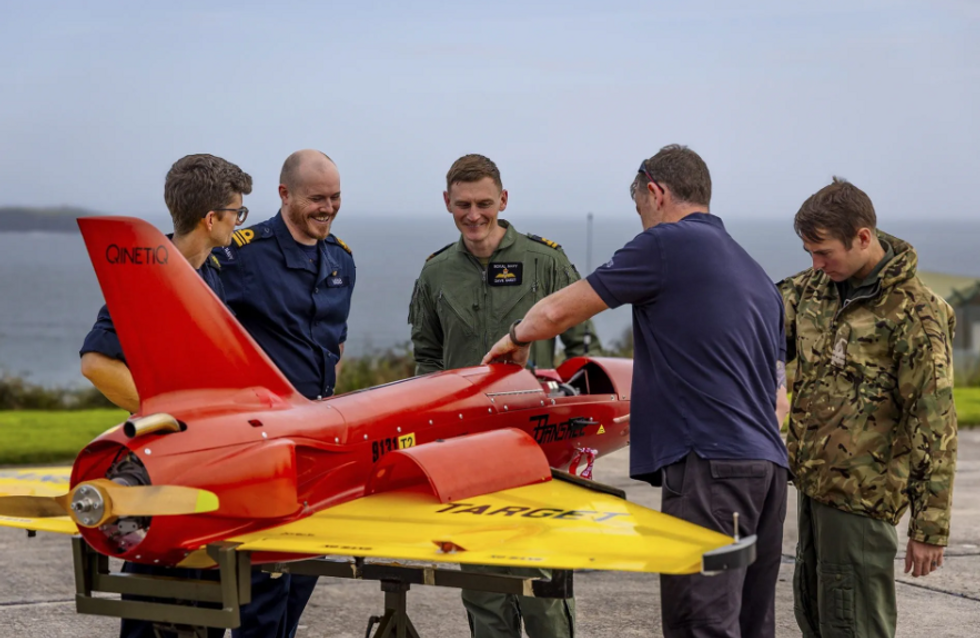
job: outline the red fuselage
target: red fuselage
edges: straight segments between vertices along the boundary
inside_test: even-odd
[[[496,429],[515,428],[527,432],[540,445],[552,468],[563,469],[582,455],[600,456],[628,445],[632,360],[578,357],[538,377],[513,365],[483,366],[431,374],[319,401],[285,400],[263,389],[182,391],[155,403],[187,427],[182,432],[127,437],[120,427],[101,436],[80,452],[73,469],[72,484],[105,477],[114,460],[128,451],[140,458],[153,485],[179,485],[208,490],[218,495],[220,509],[205,514],[154,517],[141,542],[124,552],[111,544],[101,529],[80,529],[84,537],[97,551],[132,561],[173,565],[205,544],[295,520],[335,505],[363,496],[374,466],[386,455],[399,449]],[[255,562],[278,559],[272,555],[252,557]],[[508,458],[500,458],[501,472],[506,472]]]

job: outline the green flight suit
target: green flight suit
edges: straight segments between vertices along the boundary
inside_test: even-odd
[[[506,232],[497,249],[485,265],[467,250],[462,239],[441,249],[428,258],[416,283],[409,312],[417,374],[478,365],[494,343],[507,333],[512,322],[522,318],[537,301],[578,280],[579,275],[557,243],[536,236],[519,234],[507,221],[499,220]],[[521,621],[530,638],[574,638],[574,599],[547,599],[463,590],[462,599],[467,610],[473,638],[521,638]],[[560,336],[569,357],[584,354],[587,329],[590,336],[590,352],[597,353],[600,345],[590,321],[571,328]],[[528,366],[540,368],[554,368],[555,344],[552,339],[532,343]],[[551,570],[528,568],[460,565],[466,571],[550,578]]]
[[[537,301],[578,280],[578,273],[558,244],[536,236],[519,234],[507,221],[499,220],[506,233],[486,266],[467,251],[462,238],[438,251],[428,258],[416,283],[410,306],[408,322],[412,325],[412,338],[417,374],[478,365],[493,345],[506,334],[514,321],[522,318]],[[585,354],[586,330],[590,337],[589,351],[597,354],[600,344],[591,320],[571,328],[560,336],[569,357]],[[531,347],[528,366],[545,369],[554,367],[555,343],[553,339],[533,343]]]

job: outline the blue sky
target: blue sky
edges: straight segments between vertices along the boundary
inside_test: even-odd
[[[151,215],[163,213],[162,180],[172,161],[187,153],[210,152],[234,161],[253,176],[256,190],[245,201],[261,218],[275,211],[279,167],[288,153],[303,147],[321,148],[337,160],[343,177],[343,215],[410,215],[439,213],[446,169],[458,155],[479,151],[499,163],[514,211],[543,215],[620,214],[631,209],[627,189],[640,160],[671,141],[688,144],[706,158],[714,179],[713,209],[721,215],[788,219],[806,197],[839,173],[867,190],[883,220],[973,216],[973,185],[980,174],[980,4],[971,0],[806,2],[460,2],[194,2],[142,3],[86,1],[5,4],[0,36],[0,204],[77,205],[119,214]]]

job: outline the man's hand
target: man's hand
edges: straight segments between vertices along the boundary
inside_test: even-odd
[[[912,577],[926,576],[943,565],[944,547],[929,544],[909,539],[905,561],[905,573],[912,571]]]
[[[513,362],[523,367],[526,366],[529,356],[530,346],[519,347],[512,342],[509,335],[505,335],[495,344],[487,355],[486,354],[481,363],[483,365],[493,362]]]

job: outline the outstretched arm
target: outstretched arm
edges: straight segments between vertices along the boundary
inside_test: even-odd
[[[531,342],[555,337],[568,329],[589,319],[608,307],[586,280],[581,280],[542,299],[531,308],[515,329],[517,340],[524,342]],[[482,363],[486,364],[492,361],[507,361],[517,363],[522,366],[526,365],[529,351],[528,347],[517,347],[507,334],[498,341],[484,358]]]

